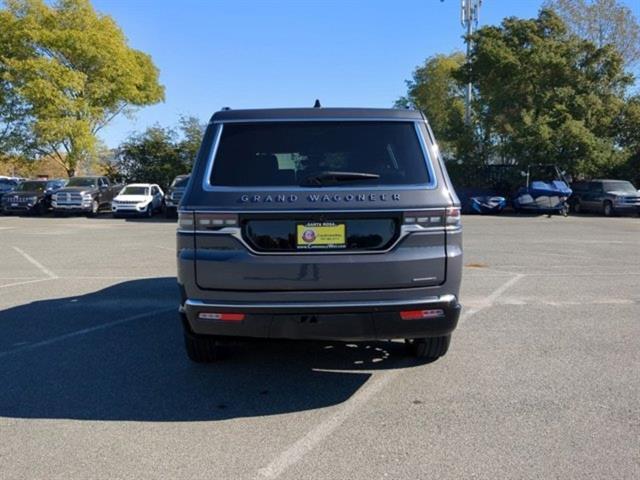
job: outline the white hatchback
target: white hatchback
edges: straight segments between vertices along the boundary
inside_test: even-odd
[[[144,215],[149,217],[153,216],[154,212],[159,211],[163,208],[164,200],[164,192],[157,184],[135,183],[124,187],[112,201],[112,212],[114,216],[125,215]]]

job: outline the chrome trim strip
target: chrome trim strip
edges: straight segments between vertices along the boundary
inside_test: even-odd
[[[455,295],[447,294],[446,295],[429,297],[418,300],[414,299],[408,300],[390,300],[350,302],[325,302],[321,303],[313,302],[269,303],[211,303],[198,300],[188,299],[184,302],[185,307],[204,308],[232,308],[267,309],[271,308],[278,309],[315,308],[347,308],[408,306],[435,303],[452,303],[456,301]]]
[[[212,147],[207,159],[205,174],[202,180],[202,190],[209,192],[283,192],[305,192],[314,193],[332,191],[375,191],[386,190],[390,191],[405,190],[432,190],[437,188],[438,184],[433,164],[433,160],[419,125],[424,120],[398,120],[394,119],[391,121],[398,121],[406,123],[413,123],[429,177],[429,182],[425,184],[410,184],[366,186],[346,186],[338,188],[313,188],[297,186],[245,186],[241,187],[231,186],[212,186],[210,181],[214,163],[225,123],[254,123],[254,121],[236,121],[214,122],[218,126]],[[350,121],[388,121],[383,119],[354,119]],[[264,119],[259,122],[288,121],[285,119]],[[312,123],[319,120],[300,119],[299,121],[304,121]],[[338,121],[341,119],[322,119],[322,121]]]
[[[178,229],[176,233],[183,234],[214,235],[225,235],[233,237],[238,241],[251,253],[258,256],[309,255],[359,255],[368,254],[370,255],[387,253],[392,250],[405,238],[410,234],[419,235],[425,235],[444,234],[448,227],[424,227],[415,224],[413,225],[402,225],[400,233],[396,241],[384,250],[366,250],[350,251],[337,249],[316,251],[306,251],[300,250],[281,252],[266,252],[256,250],[249,245],[242,236],[242,232],[240,227],[224,227],[218,230],[212,231],[192,230]]]

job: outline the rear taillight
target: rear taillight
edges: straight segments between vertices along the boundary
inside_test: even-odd
[[[218,213],[210,213],[196,212],[194,218],[195,230],[204,231],[218,230],[227,227],[238,227],[238,217],[236,214]]]
[[[444,310],[440,309],[428,309],[426,310],[409,310],[400,312],[400,316],[402,320],[414,320],[423,319],[436,318],[444,316]]]
[[[193,212],[178,212],[178,228],[182,230],[194,230],[194,216]]]
[[[459,226],[461,223],[461,211],[459,207],[448,207],[445,212],[445,222],[447,226]]]
[[[221,313],[205,312],[201,312],[198,316],[199,319],[208,320],[214,320],[230,322],[236,322],[243,321],[245,317],[245,313]]]

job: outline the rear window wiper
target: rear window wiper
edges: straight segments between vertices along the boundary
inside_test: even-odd
[[[380,175],[372,173],[360,172],[325,171],[317,174],[311,175],[305,178],[301,185],[308,186],[319,186],[338,183],[348,181],[361,181],[372,180],[380,178]]]

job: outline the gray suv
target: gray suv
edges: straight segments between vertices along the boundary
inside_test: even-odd
[[[404,339],[410,354],[425,358],[438,358],[446,353],[461,310],[458,300],[462,268],[462,234],[459,205],[427,120],[421,113],[409,110],[312,108],[308,109],[224,110],[212,115],[179,210],[177,238],[178,280],[182,298],[180,308],[188,356],[195,362],[215,361],[226,340],[240,337],[339,340]]]

